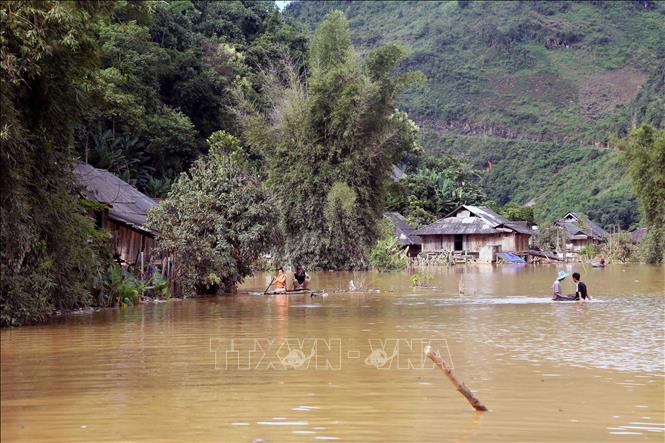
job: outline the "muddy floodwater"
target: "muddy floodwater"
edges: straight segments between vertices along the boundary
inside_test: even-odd
[[[246,280],[238,295],[170,302],[66,316],[47,325],[1,330],[1,438],[3,442],[115,442],[138,441],[183,442],[313,442],[320,441],[399,442],[549,442],[663,442],[665,438],[665,267],[613,266],[601,270],[580,266],[478,266],[432,269],[431,289],[412,288],[409,273],[312,273],[312,288],[325,290],[327,296],[288,295],[260,296],[270,278],[262,274]],[[549,290],[557,270],[580,271],[594,301],[587,304],[549,302]],[[426,343],[436,348],[490,411],[477,414],[440,371],[423,358],[422,349]],[[574,291],[569,278],[563,284],[564,292]],[[358,290],[349,293],[350,279]]]

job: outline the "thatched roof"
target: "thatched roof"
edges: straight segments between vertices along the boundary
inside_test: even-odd
[[[99,169],[85,163],[79,162],[76,166],[74,172],[80,187],[80,192],[85,198],[109,205],[109,218],[120,222],[134,228],[154,235],[156,233],[145,226],[148,210],[155,206],[156,202],[107,170]]]
[[[532,232],[526,222],[522,222],[510,221],[488,208],[480,206],[463,205],[450,213],[448,216],[413,232],[413,234],[422,236],[427,235],[448,235],[471,234],[499,234],[503,232],[514,232],[531,236]]]
[[[399,240],[401,244],[405,246],[410,245],[420,245],[422,242],[420,238],[416,235],[410,235],[415,229],[409,225],[405,218],[400,214],[396,212],[385,212],[383,215],[391,221],[396,226],[395,233],[395,237]]]
[[[600,240],[608,236],[610,234],[595,223],[591,221],[586,217],[579,213],[574,212],[570,212],[556,222],[556,224],[564,229],[564,231],[569,239],[583,239],[590,238]]]

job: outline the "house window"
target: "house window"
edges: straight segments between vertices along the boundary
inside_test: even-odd
[[[463,246],[463,235],[459,234],[454,236],[454,250],[457,251],[461,251],[464,249]]]

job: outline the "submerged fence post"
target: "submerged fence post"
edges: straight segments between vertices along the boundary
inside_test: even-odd
[[[441,356],[428,345],[424,349],[425,354],[442,370],[457,389],[477,411],[488,411],[487,407],[480,402],[480,400],[475,397],[468,387],[456,377],[452,370],[441,357]]]

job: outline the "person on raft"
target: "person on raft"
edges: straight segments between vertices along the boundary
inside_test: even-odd
[[[277,268],[277,273],[274,279],[275,292],[287,292],[288,278],[282,267]]]
[[[580,275],[577,271],[572,274],[573,281],[576,283],[576,292],[573,299],[580,301],[587,301],[591,300],[590,295],[589,297],[587,289],[586,284],[580,281]]]
[[[559,271],[559,272],[552,286],[553,296],[552,301],[570,301],[575,300],[575,296],[566,296],[562,295],[560,282],[567,278],[569,274],[564,271]]]
[[[310,277],[300,265],[296,265],[294,275],[293,290],[307,290],[309,283],[311,279]]]
[[[300,291],[309,289],[309,282],[311,279],[308,273],[306,273],[304,269],[300,265],[296,265],[296,269],[293,275],[293,291]]]

